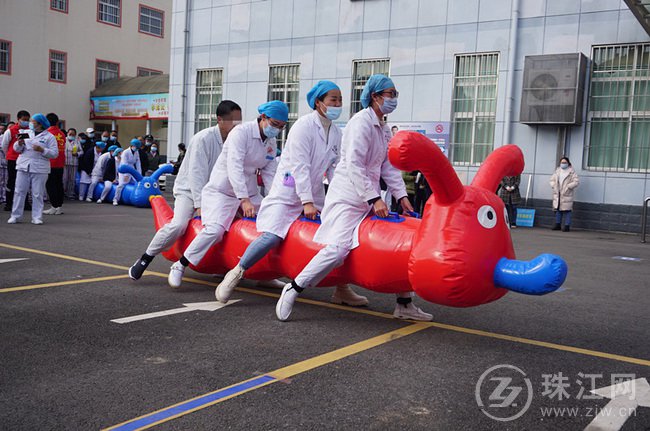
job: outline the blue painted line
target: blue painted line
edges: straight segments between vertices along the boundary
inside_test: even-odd
[[[114,430],[125,431],[134,431],[179,414],[245,391],[262,385],[271,381],[275,381],[275,378],[267,375],[263,375],[249,381],[209,394],[200,397],[156,412],[138,419],[129,422],[112,429]]]

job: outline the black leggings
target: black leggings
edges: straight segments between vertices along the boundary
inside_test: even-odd
[[[51,171],[48,177],[46,184],[46,188],[49,198],[51,205],[56,208],[61,207],[63,203],[64,198],[63,175],[64,168],[51,168]]]

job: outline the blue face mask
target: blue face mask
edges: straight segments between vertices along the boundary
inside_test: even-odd
[[[115,136],[110,136],[110,140],[114,142],[115,141],[117,140],[117,137]]]
[[[28,128],[29,126],[29,128],[31,131],[35,131],[35,127],[34,123],[31,123],[30,121]]]
[[[393,112],[397,107],[398,103],[398,99],[396,98],[383,98],[384,102],[382,106],[381,104],[380,111],[384,114],[389,114]]]
[[[563,169],[567,169],[569,167],[568,163],[561,163],[560,166]]]
[[[82,144],[84,144],[88,141],[85,139],[81,139],[80,142]]]
[[[101,138],[103,142],[106,142],[110,139],[107,137],[103,137]]]
[[[75,140],[75,136],[69,136],[67,137],[68,141],[73,142]]]
[[[342,112],[342,107],[327,106],[327,110],[325,113],[326,118],[330,120],[331,121],[337,120],[340,116]]]
[[[269,138],[275,138],[280,134],[281,130],[272,126],[270,124],[263,128],[263,132],[266,137]]]
[[[20,126],[23,128],[28,128],[30,126],[30,122],[29,121],[25,121],[21,120],[22,121],[19,121]]]

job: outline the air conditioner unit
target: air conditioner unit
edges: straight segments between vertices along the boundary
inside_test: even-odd
[[[525,58],[522,96],[520,114],[520,122],[535,125],[582,125],[582,114],[587,59],[581,52],[573,54],[562,54],[527,56]]]

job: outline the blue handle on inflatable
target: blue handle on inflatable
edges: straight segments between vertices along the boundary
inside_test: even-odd
[[[420,214],[418,212],[412,211],[407,211],[407,213],[410,217],[417,218],[421,218]]]
[[[320,215],[319,213],[314,220],[308,218],[303,215],[304,216],[301,216],[299,220],[301,221],[314,223],[319,224],[321,224],[321,220]]]
[[[197,215],[198,216],[194,216],[193,219],[196,220],[201,220],[201,216]]]
[[[371,220],[379,220],[392,223],[400,223],[405,221],[405,218],[401,217],[398,213],[394,212],[389,212],[389,216],[384,218],[376,216],[371,217]]]
[[[252,221],[252,222],[256,222],[256,216],[254,217],[242,217],[243,220]]]

